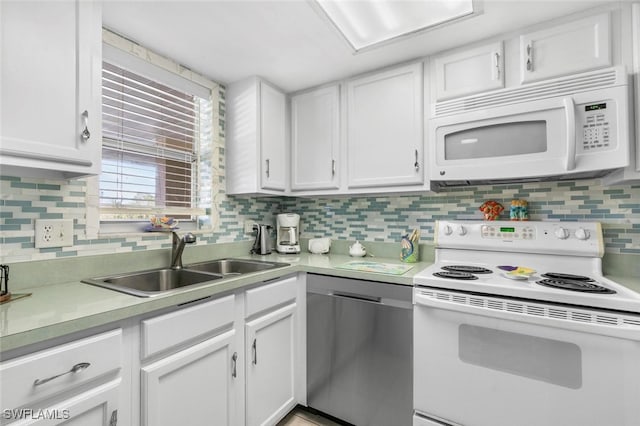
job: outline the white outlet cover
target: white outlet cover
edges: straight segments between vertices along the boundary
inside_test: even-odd
[[[73,219],[35,219],[35,248],[41,248],[62,247],[73,246]]]

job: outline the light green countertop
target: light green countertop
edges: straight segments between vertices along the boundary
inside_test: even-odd
[[[396,259],[384,258],[355,258],[341,254],[318,254],[280,255],[276,253],[267,256],[239,255],[233,250],[215,251],[209,259],[229,257],[255,259],[288,263],[287,267],[229,278],[149,298],[142,298],[79,282],[81,278],[75,278],[71,281],[14,289],[13,294],[31,293],[31,296],[0,305],[0,350],[4,352],[68,334],[107,324],[198,299],[235,290],[243,287],[300,272],[306,272],[406,285],[412,285],[413,276],[432,263],[428,262],[414,263],[412,269],[401,275],[393,275],[355,271],[337,268],[344,263],[355,260],[368,260],[377,262],[407,265]],[[93,273],[80,272],[82,277],[106,275],[95,269]],[[184,264],[205,260],[201,254],[186,260]],[[125,269],[136,270],[154,268],[158,265],[140,267],[140,262],[135,262],[136,267]],[[112,270],[111,274],[122,272]],[[85,266],[81,270],[90,269]]]
[[[281,255],[276,253],[266,256],[247,255],[251,244],[246,242],[206,245],[186,248],[184,264],[231,257],[264,260],[291,264],[283,268],[233,277],[149,298],[137,297],[83,283],[80,279],[164,267],[169,263],[169,250],[164,250],[59,259],[47,261],[17,263],[12,266],[12,293],[31,293],[31,296],[0,305],[0,352],[9,351],[73,333],[112,323],[195,300],[227,292],[299,272],[305,272],[412,286],[413,276],[433,263],[433,246],[420,244],[421,262],[413,264],[413,268],[401,275],[394,275],[346,270],[337,267],[354,260],[363,260],[404,265],[396,256],[398,249],[396,245],[367,243],[368,251],[375,253],[376,257],[354,258],[344,254],[348,248],[348,241],[336,241],[332,246],[332,253],[323,255],[304,253],[297,255]],[[610,279],[640,293],[640,275],[637,270],[639,263],[627,256],[616,255],[605,258],[605,276]]]

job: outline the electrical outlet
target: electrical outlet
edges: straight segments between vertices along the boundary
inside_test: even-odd
[[[253,225],[257,224],[257,221],[251,220],[246,220],[244,223],[244,233],[246,234],[250,234],[254,233]]]
[[[73,246],[73,219],[35,219],[35,247],[37,248],[60,247]]]

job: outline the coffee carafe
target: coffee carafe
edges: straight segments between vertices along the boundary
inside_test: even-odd
[[[276,250],[280,253],[286,254],[289,253],[300,253],[299,232],[299,228],[300,216],[297,214],[291,213],[277,214],[277,233]]]

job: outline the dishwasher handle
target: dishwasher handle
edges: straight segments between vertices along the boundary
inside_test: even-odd
[[[333,291],[329,293],[330,296],[351,299],[380,304],[383,302],[381,297],[370,296],[352,293],[343,292],[339,291]]]

